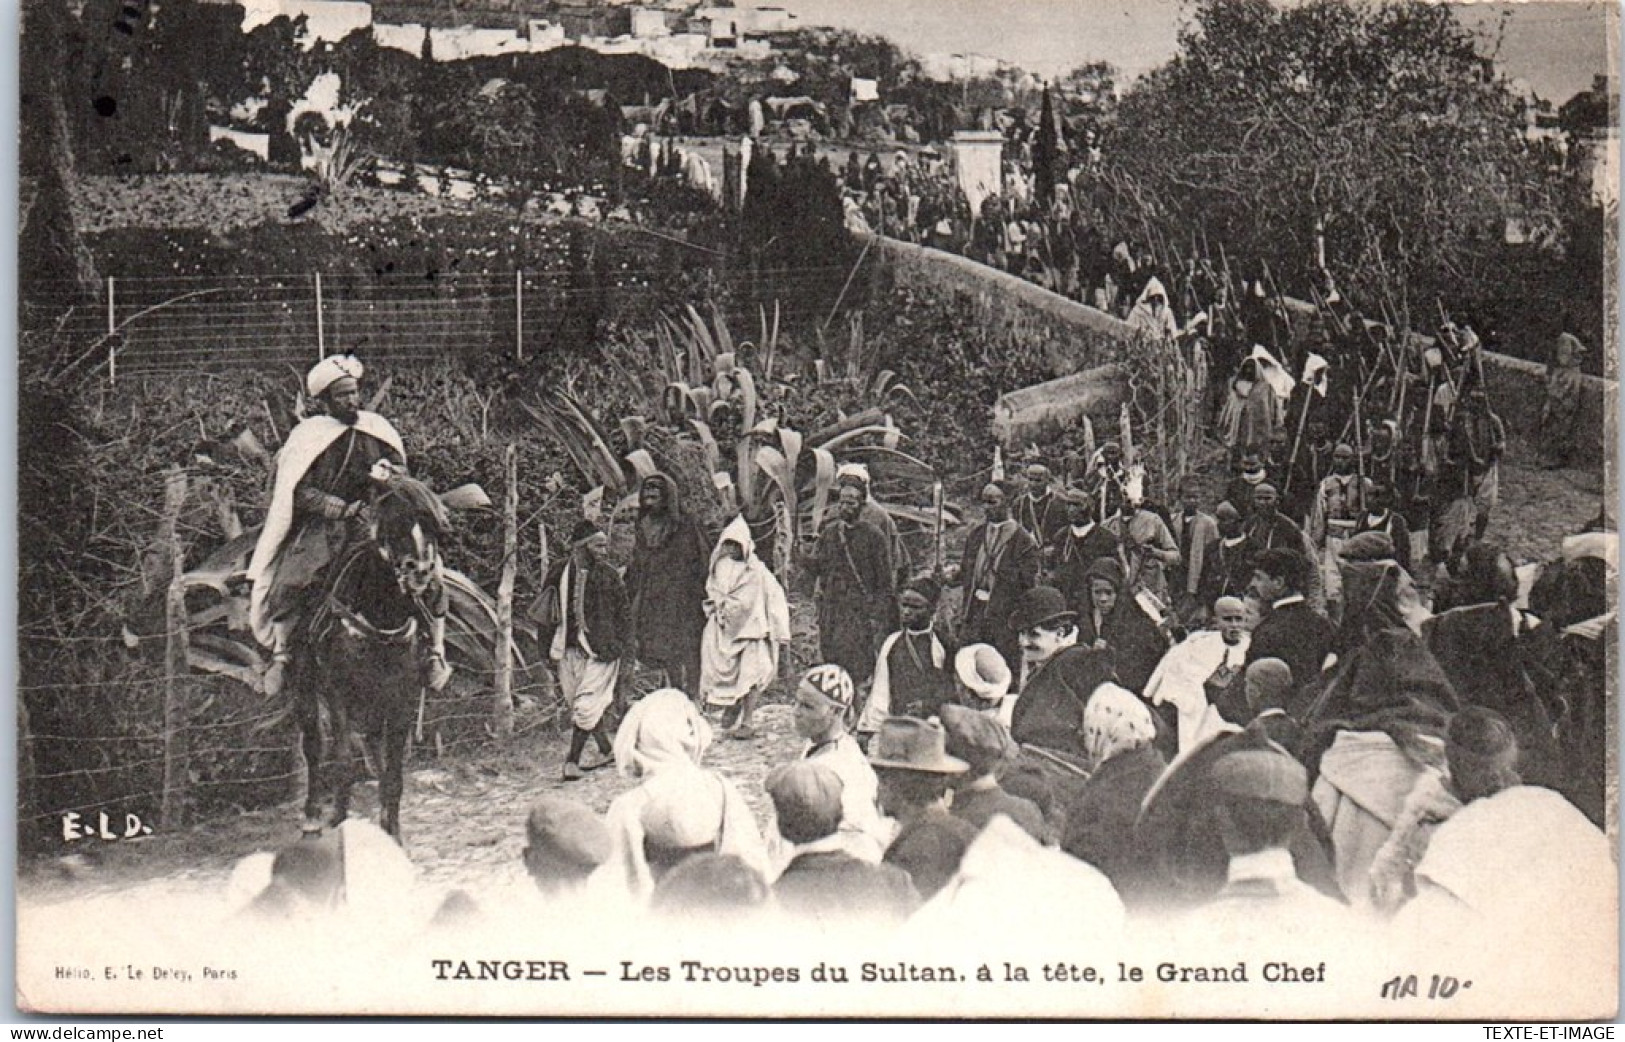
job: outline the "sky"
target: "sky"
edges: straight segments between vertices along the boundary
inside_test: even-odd
[[[978,53],[1005,59],[1041,75],[1052,76],[1089,61],[1111,61],[1126,82],[1166,61],[1176,50],[1176,35],[1186,7],[1182,0],[750,0],[787,8],[807,23],[837,26],[884,35],[913,53]],[[1619,33],[1617,16],[1604,23],[1612,4],[1572,0],[1538,0],[1526,3],[1470,3],[1458,5],[1465,25],[1492,34],[1503,12],[1511,13],[1498,58],[1508,76],[1524,82],[1539,95],[1558,104],[1591,85],[1592,77],[1618,62],[1618,46],[1609,47],[1608,32]]]

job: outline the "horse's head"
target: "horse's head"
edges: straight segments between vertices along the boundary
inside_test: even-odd
[[[372,505],[371,534],[380,554],[393,568],[401,590],[412,597],[422,596],[440,571],[439,541],[448,526],[447,510],[439,498],[426,484],[392,467],[383,474],[374,474],[380,487]]]

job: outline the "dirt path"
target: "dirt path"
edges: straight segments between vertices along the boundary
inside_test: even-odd
[[[567,793],[603,813],[613,798],[633,785],[610,766],[571,784],[559,778],[566,745],[562,736],[532,734],[507,746],[445,760],[409,773],[403,805],[403,827],[408,852],[431,885],[479,890],[517,877],[525,814],[531,801],[545,792]],[[185,831],[81,850],[68,858],[42,858],[21,867],[18,893],[26,899],[63,900],[86,893],[149,889],[198,892],[220,891],[237,859],[259,850],[271,850],[298,837],[299,808],[289,804],[204,822]],[[1577,471],[1547,471],[1516,449],[1504,466],[1501,509],[1489,528],[1489,538],[1502,542],[1518,561],[1547,559],[1555,554],[1559,541],[1596,515],[1602,490],[1600,474]],[[799,749],[787,705],[767,705],[759,712],[760,738],[749,742],[718,740],[706,761],[735,780],[765,828],[769,817],[761,782],[770,768],[793,757]],[[358,813],[375,817],[377,788],[370,783],[357,789]],[[812,624],[807,612],[797,610],[798,629]]]

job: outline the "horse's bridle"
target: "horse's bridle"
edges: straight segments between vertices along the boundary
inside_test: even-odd
[[[378,626],[365,617],[362,613],[351,608],[339,599],[334,592],[341,584],[345,574],[362,553],[370,552],[366,547],[359,547],[353,556],[343,562],[325,594],[324,601],[328,613],[336,617],[347,633],[356,638],[393,645],[410,644],[417,636],[418,618],[414,614],[398,627],[386,629]]]
[[[410,643],[416,636],[418,621],[415,616],[409,618],[401,626],[390,629],[383,629],[373,624],[361,614],[350,609],[330,593],[327,597],[329,608],[339,619],[340,623],[350,635],[358,638],[396,645]]]

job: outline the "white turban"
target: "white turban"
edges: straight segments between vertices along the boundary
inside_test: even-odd
[[[848,462],[839,465],[836,472],[837,483],[846,478],[853,478],[861,481],[866,488],[870,483],[870,474],[866,465],[861,463]]]
[[[307,394],[312,397],[320,396],[332,385],[341,379],[348,378],[359,381],[364,374],[364,366],[354,355],[333,355],[323,359],[310,369],[306,378],[306,386]]]

